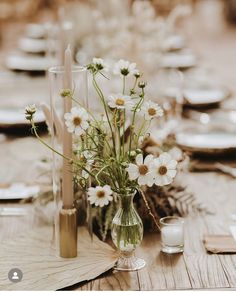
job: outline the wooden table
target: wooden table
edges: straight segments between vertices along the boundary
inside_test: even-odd
[[[228,226],[233,223],[229,217],[232,212],[236,213],[236,198],[235,194],[236,184],[236,180],[223,174],[209,173],[196,173],[194,174],[184,174],[181,179],[187,183],[188,187],[198,195],[200,199],[214,211],[216,215],[207,215],[206,217],[196,216],[186,218],[185,243],[185,250],[183,254],[173,255],[166,255],[160,252],[160,239],[157,233],[150,234],[145,234],[141,247],[137,251],[137,255],[145,259],[147,263],[145,268],[136,272],[123,272],[111,271],[103,275],[96,280],[71,288],[78,290],[160,290],[183,289],[236,288],[236,255],[221,255],[207,254],[202,242],[203,234],[207,233],[216,234],[225,234],[229,233]],[[5,239],[13,236],[20,232],[42,224],[35,215],[32,206],[29,204],[24,206],[29,211],[27,216],[15,218],[13,217],[0,217],[0,239]]]
[[[185,227],[185,249],[183,254],[175,255],[166,255],[160,252],[160,241],[158,233],[146,234],[142,243],[136,253],[148,262],[145,268],[136,272],[123,272],[111,271],[88,283],[72,287],[70,289],[83,290],[160,290],[183,289],[236,289],[236,255],[213,255],[206,252],[202,242],[203,234],[207,233],[216,234],[229,234],[228,226],[233,223],[230,218],[231,213],[236,213],[236,180],[223,174],[210,172],[206,173],[187,173],[181,174],[181,179],[195,195],[214,211],[214,215],[187,217]],[[235,37],[236,29],[222,25],[210,25],[213,14],[201,18],[202,6],[210,1],[200,1],[201,5],[197,6],[196,12],[192,18],[191,26],[186,26],[186,30],[193,48],[200,57],[200,62],[210,65],[223,83],[231,88],[234,95],[236,91],[235,74],[236,63],[235,52],[236,41]],[[23,160],[20,151],[14,156],[14,162],[9,166],[10,158],[6,156],[11,154],[10,150],[16,142],[16,148],[22,142],[32,143],[31,154],[35,153],[45,155],[44,150],[38,151],[35,141],[28,138],[9,140],[1,143],[0,152],[1,161],[6,161],[0,164],[1,183],[24,179],[23,173],[31,163]],[[23,207],[29,210],[28,215],[23,217],[0,217],[0,240],[11,237],[22,231],[42,224],[36,216],[32,205],[28,204]],[[11,173],[16,165],[18,160],[24,167],[15,175]],[[231,107],[236,99],[231,99],[224,104],[225,107]],[[219,18],[217,23],[223,20]]]

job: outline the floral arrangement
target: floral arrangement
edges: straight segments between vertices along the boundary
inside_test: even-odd
[[[104,60],[99,58],[94,58],[92,63],[86,67],[91,74],[92,82],[98,97],[103,107],[104,113],[97,116],[88,109],[84,107],[75,99],[71,90],[64,88],[60,93],[62,98],[71,98],[76,106],[72,107],[70,112],[64,114],[64,119],[68,132],[74,136],[73,157],[65,157],[49,145],[39,137],[34,121],[34,115],[36,111],[35,106],[30,106],[26,108],[26,119],[31,122],[33,132],[41,142],[73,165],[73,173],[75,188],[87,194],[87,198],[93,209],[102,209],[110,204],[114,207],[117,201],[117,196],[124,197],[128,196],[133,193],[139,193],[144,201],[156,224],[158,224],[148,204],[148,202],[142,189],[146,186],[150,187],[155,186],[165,186],[171,184],[177,172],[177,163],[168,152],[163,152],[157,157],[151,154],[146,155],[141,148],[143,141],[149,137],[149,131],[151,123],[163,115],[163,110],[159,105],[151,101],[146,100],[145,91],[147,84],[142,79],[142,75],[136,67],[136,64],[124,60],[120,60],[114,64],[113,69],[108,67]],[[120,92],[105,96],[97,80],[98,74],[106,78],[108,71],[120,76]],[[126,84],[132,84],[131,88]]]
[[[66,157],[68,163],[72,163],[74,172],[75,198],[75,204],[80,211],[79,215],[83,220],[87,213],[86,201],[89,201],[91,210],[89,218],[89,226],[95,225],[99,235],[105,240],[107,233],[111,228],[111,223],[118,207],[118,196],[126,196],[136,191],[141,195],[135,197],[135,205],[146,227],[152,227],[157,225],[157,219],[161,217],[176,214],[183,216],[193,211],[208,212],[202,205],[198,203],[192,193],[188,193],[182,185],[175,182],[171,185],[177,171],[177,161],[183,160],[183,154],[175,145],[174,137],[169,137],[161,146],[152,141],[149,134],[150,125],[159,119],[163,114],[162,108],[157,104],[147,100],[145,94],[146,83],[142,79],[141,73],[136,69],[136,64],[121,60],[114,65],[112,71],[102,59],[94,58],[92,63],[87,66],[91,74],[93,84],[105,112],[98,117],[82,106],[74,99],[72,90],[64,89],[59,93],[64,98],[71,98],[77,106],[73,107],[70,112],[65,114],[64,121],[68,130],[75,138],[73,157]],[[104,76],[110,73],[120,76],[121,85],[121,92],[105,96],[97,82],[98,76]],[[33,105],[26,108],[26,119],[31,122],[33,132],[41,142],[54,151],[38,134],[34,121],[34,115],[37,108]],[[53,199],[51,193],[47,192],[39,197],[38,201],[39,205],[44,205]],[[59,155],[63,157],[63,153],[55,152]],[[132,87],[126,86],[131,82]]]

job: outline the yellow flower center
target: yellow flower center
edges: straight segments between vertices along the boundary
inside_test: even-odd
[[[140,165],[139,168],[139,172],[142,176],[143,175],[147,174],[148,170],[148,167],[147,166],[143,164],[144,165]]]
[[[79,117],[75,117],[73,120],[74,125],[76,126],[80,126],[80,125],[82,121],[83,120]]]
[[[121,106],[125,105],[124,104],[124,100],[119,98],[117,99],[116,100],[116,105]]]
[[[152,108],[150,108],[148,109],[148,113],[150,116],[154,116],[156,113],[156,109]]]
[[[158,173],[161,175],[165,175],[167,172],[167,167],[165,166],[160,166],[158,170]]]
[[[97,197],[99,198],[103,198],[105,196],[105,192],[102,190],[97,192]]]

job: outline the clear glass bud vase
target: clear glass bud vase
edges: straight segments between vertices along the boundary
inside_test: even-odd
[[[135,209],[133,203],[133,201],[135,194],[130,194],[128,195],[119,195],[119,208],[117,212],[112,221],[112,225],[111,232],[113,242],[120,253],[120,256],[118,260],[115,268],[118,270],[128,271],[132,271],[140,269],[145,266],[145,260],[138,258],[134,255],[135,250],[140,244],[142,240],[143,236],[143,226],[142,221]]]

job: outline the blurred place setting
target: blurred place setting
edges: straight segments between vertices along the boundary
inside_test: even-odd
[[[0,266],[0,290],[12,290],[13,282],[17,290],[55,290],[59,289],[116,290],[235,289],[236,243],[235,239],[236,217],[236,78],[236,0],[0,0],[0,246],[0,261],[7,262],[7,270]],[[19,281],[8,280],[10,268],[19,268],[23,274]],[[11,266],[16,249],[19,254],[15,266]],[[39,256],[45,256],[44,263],[40,262]],[[14,246],[16,236],[20,244]],[[8,255],[7,245],[12,244]],[[26,259],[20,264],[20,257]]]

